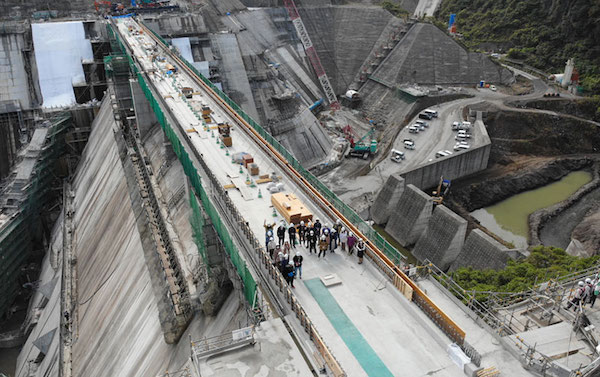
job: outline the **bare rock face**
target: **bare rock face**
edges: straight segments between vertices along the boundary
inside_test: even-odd
[[[577,242],[572,242],[567,249],[568,254],[583,256],[591,256],[597,254],[600,250],[600,204],[598,204],[588,212],[582,222],[573,230],[572,235],[573,241],[578,241],[581,245],[577,245]],[[573,247],[576,245],[580,247]]]

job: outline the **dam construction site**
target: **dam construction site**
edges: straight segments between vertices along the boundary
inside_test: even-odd
[[[516,376],[588,377],[600,375],[600,309],[593,304],[600,289],[600,126],[587,98],[578,92],[571,58],[559,83],[553,76],[501,54],[468,50],[452,20],[448,26],[436,21],[442,0],[201,0],[75,1],[5,0],[0,23],[0,377],[89,377],[410,376],[469,377]]]

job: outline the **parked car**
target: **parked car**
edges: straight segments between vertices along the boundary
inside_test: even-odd
[[[397,150],[396,149],[392,149],[391,153],[391,157],[390,157],[393,162],[399,163],[403,160],[405,159],[405,153]]]

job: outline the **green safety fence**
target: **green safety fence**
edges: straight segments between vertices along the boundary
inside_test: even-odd
[[[204,76],[190,63],[180,55],[180,58],[190,69],[243,119],[283,156],[292,167],[297,171],[314,187],[347,219],[355,226],[391,260],[397,265],[406,257],[395,248],[367,223],[351,208],[341,200],[324,184],[316,177],[302,166],[290,152],[284,147],[269,133],[246,113],[242,109],[239,105],[232,100],[221,90],[208,79]],[[162,37],[148,27],[148,28],[167,48],[169,45]]]
[[[200,177],[189,156],[179,139],[177,135],[168,122],[166,117],[159,104],[152,93],[144,78],[135,65],[133,60],[128,54],[128,59],[132,72],[137,76],[139,84],[165,134],[170,142],[174,152],[182,165],[185,173],[189,180],[196,196],[200,198],[204,210],[208,214],[217,233],[230,259],[243,283],[244,295],[251,306],[255,307],[259,304],[256,300],[257,285],[245,262],[240,256],[238,251],[226,227],[223,223],[219,214],[211,202],[202,185]],[[118,35],[109,26],[109,34],[116,39],[117,43],[121,51],[126,54],[126,50]],[[202,250],[199,246],[199,252],[207,263],[206,253],[203,254]],[[194,203],[195,199],[189,202]]]

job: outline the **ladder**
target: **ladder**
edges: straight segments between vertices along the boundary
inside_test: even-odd
[[[340,105],[333,89],[322,65],[312,42],[296,7],[294,0],[284,0],[284,5],[288,12],[290,18],[302,43],[315,72],[322,87],[326,97],[331,107],[335,109],[339,109]]]

